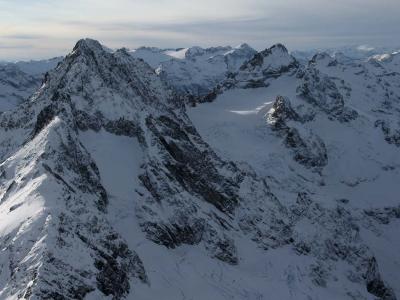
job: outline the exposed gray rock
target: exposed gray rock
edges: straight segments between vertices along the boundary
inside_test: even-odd
[[[297,90],[298,95],[327,114],[332,119],[336,119],[342,122],[348,122],[357,118],[358,114],[357,112],[345,106],[344,98],[333,81],[327,76],[322,74],[317,69],[310,67],[305,70],[305,73],[300,75],[303,81],[298,87]]]
[[[385,140],[390,144],[394,144],[396,146],[400,147],[400,130],[392,128],[392,126],[387,121],[383,120],[377,120],[375,123],[375,127],[379,127],[382,131],[384,135]]]
[[[289,74],[295,72],[299,66],[299,64],[294,57],[292,57],[284,46],[280,44],[277,44],[254,55],[254,57],[240,67],[240,70],[236,73],[231,74],[223,84],[225,88],[239,87],[242,88],[252,88],[265,87],[269,86],[268,79],[276,78],[284,74],[289,73]]]
[[[373,256],[368,262],[368,267],[366,275],[367,287],[368,292],[384,300],[394,300],[397,298],[396,297],[392,290],[386,286],[384,282],[383,282],[379,273],[376,259]]]
[[[270,111],[267,116],[267,121],[278,134],[283,137],[284,143],[288,148],[292,150],[294,160],[303,165],[309,168],[322,168],[327,164],[328,160],[327,151],[324,143],[321,138],[316,135],[311,131],[304,129],[301,134],[298,129],[294,126],[293,122],[304,123],[312,120],[315,115],[301,115],[293,109],[289,99],[278,95]]]
[[[327,164],[328,160],[327,151],[324,143],[322,139],[310,132],[306,139],[301,136],[299,132],[296,128],[289,128],[286,134],[285,141],[285,145],[290,148],[294,150],[294,159],[298,162],[308,167],[323,167]]]

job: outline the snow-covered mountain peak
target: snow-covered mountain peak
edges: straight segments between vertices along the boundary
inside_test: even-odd
[[[63,99],[63,94],[71,99],[75,109],[94,116],[99,114],[111,120],[115,120],[123,117],[132,118],[141,111],[151,109],[155,111],[168,104],[172,99],[153,69],[143,60],[135,58],[125,49],[120,49],[112,53],[108,52],[99,42],[88,39],[78,41],[71,53],[66,56],[65,60],[46,76],[44,86],[35,97],[39,100],[43,98],[42,94],[57,101],[57,94]]]
[[[251,50],[252,49],[254,50],[249,44],[245,43],[242,43],[234,47],[234,49]]]
[[[232,73],[224,83],[224,86],[228,88],[234,86],[247,88],[260,87],[264,87],[268,85],[268,81],[269,79],[278,77],[284,73],[290,72],[295,70],[298,68],[299,64],[295,58],[291,55],[289,53],[285,46],[281,44],[277,44],[260,52],[254,53],[252,57],[241,65],[237,72]]]
[[[195,60],[201,57],[206,58],[206,59],[214,56],[223,54],[233,49],[229,46],[221,46],[217,47],[203,48],[198,46],[194,46],[187,49],[185,56],[186,59]]]
[[[346,55],[345,53],[339,51],[335,53],[333,57],[335,58],[338,63],[343,64],[354,64],[358,62],[359,62],[359,60],[352,58]]]
[[[90,54],[91,52],[95,52],[104,51],[109,53],[113,53],[114,51],[107,47],[103,45],[98,41],[90,38],[85,38],[78,40],[73,49],[70,55],[76,52],[78,52],[78,54],[85,54],[83,53]]]
[[[264,49],[264,53],[268,53],[268,52],[272,53],[276,53],[275,54],[279,52],[285,54],[285,55],[289,53],[287,48],[282,44],[280,43],[276,43],[278,44],[275,44],[269,48],[265,50]]]
[[[203,48],[198,46],[194,46],[189,48],[188,48],[186,52],[185,53],[185,58],[188,59],[194,59],[199,56],[204,55],[206,53],[206,49]]]
[[[194,47],[181,50],[184,55],[184,59],[172,59],[161,63],[157,69],[162,79],[175,89],[177,93],[182,95],[196,98],[206,96],[225,80],[228,74],[237,72],[242,64],[252,58],[257,51],[243,44],[241,47],[233,48],[229,46],[223,47],[212,47],[208,48]]]
[[[13,110],[0,114],[0,289],[0,299],[176,299],[183,298],[216,299],[333,299],[394,300],[400,292],[398,284],[400,246],[397,229],[400,217],[398,197],[400,130],[398,124],[400,88],[394,60],[377,61],[380,67],[360,61],[356,64],[339,63],[326,66],[334,58],[321,54],[302,66],[280,43],[258,53],[247,46],[173,49],[140,48],[135,51],[124,49],[109,51],[97,41],[84,39],[45,77],[43,85],[34,95]],[[211,91],[215,93],[210,102],[187,108],[178,90],[195,99]],[[159,76],[145,57],[159,58]],[[5,69],[18,77],[20,72]]]
[[[337,61],[336,57],[333,57],[326,52],[321,52],[316,54],[315,54],[309,62],[309,65],[319,65],[327,67],[333,66],[337,65],[338,61]]]
[[[372,56],[370,59],[370,60],[374,60],[378,62],[383,63],[397,65],[400,63],[400,51],[396,51],[392,53],[386,53]]]
[[[75,45],[73,49],[72,53],[79,55],[83,54],[87,54],[91,52],[95,52],[104,51],[105,48],[96,40],[88,38],[84,38],[86,39],[80,39]]]
[[[370,59],[375,60],[380,62],[390,60],[391,58],[391,54],[387,54],[388,53],[384,54],[381,54],[372,56]]]
[[[257,68],[261,69],[262,72],[267,73],[279,72],[281,70],[294,67],[298,65],[297,61],[294,57],[290,55],[286,47],[281,44],[276,44],[271,47],[264,50],[254,55],[254,57],[242,66],[240,70],[254,70]]]

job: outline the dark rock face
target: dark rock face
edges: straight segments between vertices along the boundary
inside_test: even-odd
[[[225,239],[218,240],[210,251],[212,253],[214,253],[214,257],[226,263],[233,265],[237,265],[238,263],[237,250],[233,240],[228,238],[228,237],[223,238]]]
[[[283,45],[278,44],[255,54],[253,58],[243,64],[240,68],[238,72],[230,74],[227,77],[226,81],[221,84],[221,89],[229,89],[234,87],[243,88],[257,88],[269,86],[269,80],[276,78],[284,74],[294,74],[298,68],[299,64],[294,57],[291,56]]]
[[[285,144],[290,148],[294,150],[294,159],[301,164],[310,167],[323,167],[327,164],[328,160],[327,151],[324,142],[317,136],[311,133],[306,140],[302,138],[298,130],[294,128],[290,128],[286,133]]]
[[[309,62],[309,65],[314,65],[318,63],[319,61],[323,61],[326,65],[328,67],[333,67],[338,65],[338,61],[327,53],[325,52],[321,52],[323,53],[318,53],[313,56]]]
[[[269,115],[269,120],[271,124],[273,124],[274,128],[277,130],[285,129],[286,125],[286,121],[290,120],[295,121],[302,121],[302,119],[298,113],[293,109],[289,99],[281,96],[278,96],[275,101],[272,107],[272,111]]]
[[[149,149],[149,154],[145,168],[145,172],[139,177],[145,189],[146,200],[137,212],[141,227],[149,239],[168,248],[174,248],[184,244],[193,245],[202,244],[212,257],[231,264],[237,263],[237,256],[233,240],[223,234],[231,226],[222,221],[227,215],[231,215],[240,204],[240,185],[245,177],[234,164],[222,161],[215,154],[201,139],[197,132],[183,115],[179,117],[171,112],[171,114],[157,117],[149,116],[145,120],[146,128],[146,137],[142,137],[144,149]],[[164,216],[160,215],[159,207],[167,205],[174,210],[173,214]],[[211,206],[205,210],[201,202],[207,203]],[[210,213],[215,209],[215,213]]]
[[[250,69],[254,70],[258,67],[259,68],[263,68],[262,72],[264,76],[269,77],[276,77],[280,76],[280,75],[298,67],[299,63],[292,57],[290,56],[286,47],[281,44],[276,44],[271,47],[260,52],[254,55],[254,57],[243,65],[241,66],[240,71],[247,71]],[[279,64],[279,58],[283,59],[281,65],[274,66],[268,63],[269,58],[278,60]]]
[[[386,207],[382,209],[373,209],[365,210],[364,212],[368,217],[372,218],[378,222],[382,224],[389,224],[392,220],[396,219],[400,219],[400,206],[396,207]]]
[[[278,134],[283,137],[284,143],[293,153],[293,158],[299,163],[309,168],[323,168],[328,162],[327,150],[324,143],[321,138],[310,131],[304,129],[301,133],[294,125],[297,123],[303,123],[311,121],[314,116],[312,115],[301,115],[293,109],[289,99],[278,95],[267,117],[267,121]]]
[[[382,280],[378,270],[377,262],[374,256],[366,263],[368,263],[368,267],[366,275],[367,287],[368,292],[378,297],[383,300],[395,300],[396,298],[395,294],[393,292],[390,288],[386,287],[385,283]]]
[[[148,127],[158,140],[159,146],[164,148],[172,159],[168,160],[165,165],[169,172],[169,177],[173,178],[189,192],[197,194],[223,212],[232,212],[238,202],[237,196],[235,194],[233,189],[238,189],[238,183],[226,178],[222,177],[215,168],[212,160],[217,159],[210,153],[200,151],[196,146],[182,127],[175,121],[165,116],[161,116],[156,120],[149,118],[145,121]],[[200,138],[194,128],[189,128],[192,134],[196,138]]]
[[[316,255],[318,258],[318,263],[310,267],[310,275],[315,285],[323,287],[327,285],[327,281],[330,277],[329,270],[329,260],[344,260],[359,270],[351,276],[351,280],[355,282],[362,282],[366,285],[368,292],[382,299],[396,299],[393,292],[381,279],[376,260],[371,252],[361,241],[358,233],[360,229],[356,223],[357,220],[352,216],[350,212],[340,206],[333,210],[326,209],[313,202],[307,194],[302,193],[298,195],[296,203],[291,209],[291,216],[292,222],[309,222],[313,223],[313,220],[319,219],[321,228],[327,235],[320,239],[311,240],[302,238],[304,233],[294,229],[293,236],[294,241],[293,246],[298,255]],[[334,224],[342,224],[332,232],[324,231]]]
[[[100,252],[100,258],[95,261],[95,266],[99,271],[96,277],[98,289],[107,296],[112,295],[114,299],[119,299],[128,294],[130,290],[130,285],[129,280],[131,276],[136,276],[141,280],[145,282],[148,280],[141,261],[138,256],[131,252],[125,243],[117,244],[117,245],[111,242],[119,238],[116,234],[108,235],[109,240],[106,241],[104,245],[106,249],[110,251],[110,253]],[[120,262],[121,259],[126,261],[122,264]]]
[[[195,245],[201,242],[204,230],[204,221],[200,219],[194,220],[189,220],[186,218],[176,220],[184,224],[166,224],[162,225],[157,223],[145,223],[142,225],[151,240],[158,244],[166,246],[168,248],[175,248],[183,244],[191,245]]]
[[[321,73],[313,67],[308,67],[301,76],[304,82],[298,86],[297,91],[298,95],[327,114],[330,118],[338,120],[342,122],[348,122],[355,119],[358,115],[356,111],[350,109],[345,106],[344,98],[339,91],[335,83],[326,76]]]
[[[398,147],[400,147],[400,130],[398,129],[393,129],[387,121],[381,120],[377,120],[375,123],[375,127],[377,127],[381,129],[384,135],[385,140],[390,144],[392,144]]]

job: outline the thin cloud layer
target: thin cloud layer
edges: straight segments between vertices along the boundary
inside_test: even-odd
[[[100,40],[110,47],[134,47],[145,45],[164,47],[181,47],[193,45],[209,46],[219,44],[235,44],[246,42],[259,49],[264,48],[276,42],[285,43],[290,49],[299,48],[328,47],[349,44],[388,45],[400,44],[396,39],[400,34],[400,22],[398,16],[400,5],[399,0],[383,0],[379,1],[365,0],[302,0],[283,0],[279,1],[261,0],[204,0],[200,1],[166,0],[116,0],[112,1],[96,0],[72,0],[68,1],[36,0],[0,0],[0,59],[21,59],[46,57],[65,54],[80,37],[92,37]]]

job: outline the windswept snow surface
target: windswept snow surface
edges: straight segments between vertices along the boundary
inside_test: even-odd
[[[121,203],[133,202],[136,188],[138,184],[137,180],[140,173],[140,165],[143,161],[143,156],[142,151],[136,138],[127,137],[114,135],[102,130],[97,133],[93,131],[89,130],[85,132],[80,132],[80,138],[85,147],[90,153],[99,168],[101,180],[108,193],[110,198],[113,199],[112,203],[116,202]]]
[[[301,174],[309,174],[310,178],[314,178],[314,174],[287,159],[287,151],[280,140],[268,127],[266,116],[277,96],[283,95],[291,99],[293,105],[305,104],[296,95],[296,88],[300,80],[293,76],[282,76],[270,82],[270,86],[266,88],[250,89],[234,89],[226,91],[211,103],[205,103],[189,109],[189,115],[202,136],[209,143],[222,155],[234,161],[239,161],[250,164],[259,174],[286,179],[297,172]],[[305,125],[309,127],[326,141],[331,161],[322,173],[322,179],[325,184],[321,189],[334,199],[339,199],[346,196],[352,198],[352,204],[362,207],[392,205],[398,204],[398,197],[395,183],[399,178],[398,162],[400,157],[399,150],[391,145],[382,142],[382,134],[373,128],[373,123],[370,130],[365,129],[373,122],[372,103],[368,104],[369,99],[362,97],[362,87],[358,87],[356,78],[347,78],[348,82],[354,82],[353,95],[348,103],[362,116],[351,124],[344,124],[330,121],[322,115],[313,122]],[[383,167],[395,163],[395,171],[381,172]],[[349,187],[354,182],[355,187]]]
[[[240,264],[232,266],[217,260],[211,260],[205,251],[198,247],[184,246],[174,249],[168,249],[155,244],[147,239],[136,222],[135,208],[139,203],[134,191],[138,187],[137,176],[140,172],[140,164],[142,160],[142,150],[135,138],[121,137],[110,134],[102,130],[97,133],[90,131],[80,133],[80,139],[92,157],[99,168],[101,180],[109,194],[110,202],[108,209],[108,220],[127,242],[129,247],[133,249],[141,257],[149,279],[149,284],[135,283],[135,289],[126,299],[150,300],[155,299],[226,299],[249,300],[266,299],[266,294],[270,300],[293,299],[309,299],[307,290],[303,286],[312,285],[311,279],[304,276],[302,272],[312,260],[308,258],[299,256],[293,256],[289,247],[277,250],[265,251],[260,249],[252,242],[238,235],[236,240],[240,257]],[[340,281],[326,289],[320,288],[317,293],[321,299],[339,299]],[[109,299],[96,292],[88,295],[85,299]],[[261,110],[257,108],[249,114],[257,115]],[[239,109],[245,107],[237,103],[232,107]],[[256,105],[262,99],[252,99]],[[243,92],[240,97],[247,96]],[[246,126],[244,130],[251,128]]]
[[[250,165],[262,176],[269,179],[273,192],[281,199],[290,201],[292,193],[308,189],[321,206],[333,207],[344,200],[347,208],[355,212],[371,209],[382,209],[386,207],[395,207],[399,206],[398,183],[400,179],[400,152],[398,148],[382,141],[382,133],[374,128],[376,96],[381,91],[377,90],[368,91],[365,77],[357,75],[357,67],[329,67],[325,64],[317,67],[322,71],[336,78],[339,86],[342,78],[351,85],[351,96],[346,98],[347,104],[358,112],[359,117],[348,124],[330,120],[319,113],[314,121],[303,124],[301,129],[309,128],[324,140],[328,151],[328,165],[318,174],[303,167],[289,158],[290,154],[280,138],[271,130],[267,120],[267,113],[271,111],[272,103],[279,94],[289,98],[293,106],[309,104],[297,96],[296,89],[301,80],[293,76],[282,76],[269,82],[269,86],[265,88],[249,89],[231,89],[218,96],[214,102],[202,104],[189,109],[188,114],[203,138],[222,156],[237,162]],[[395,289],[396,293],[400,294],[399,277],[395,271],[400,265],[400,243],[398,237],[399,220],[392,220],[390,224],[375,226],[375,235],[367,230],[362,230],[363,239],[367,240],[378,260],[383,278]],[[329,295],[320,299],[340,299],[340,296]],[[277,259],[281,262],[289,259],[283,254]],[[281,299],[292,299],[289,295]],[[311,230],[304,227],[304,232]],[[298,265],[295,270],[302,270]],[[357,299],[363,299],[360,294]]]

